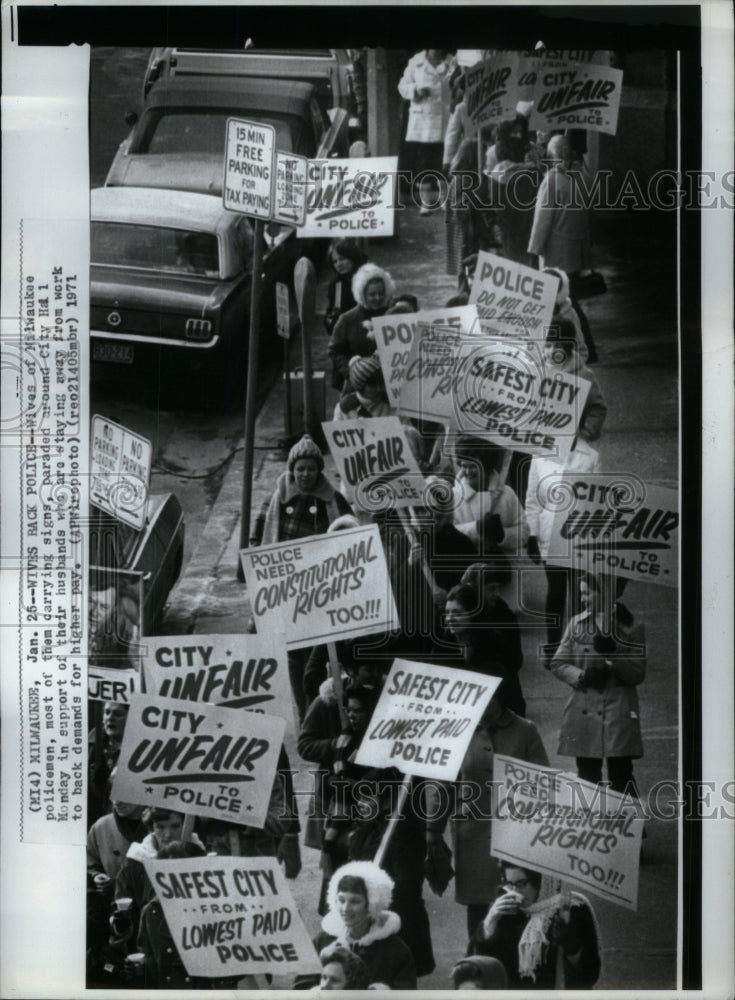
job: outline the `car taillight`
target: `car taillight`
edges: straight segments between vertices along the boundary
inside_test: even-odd
[[[197,340],[201,341],[209,339],[211,335],[212,324],[210,320],[190,318],[186,320],[185,334],[186,338],[192,340]]]

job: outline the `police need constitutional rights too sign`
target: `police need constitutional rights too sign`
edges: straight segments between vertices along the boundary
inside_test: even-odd
[[[240,553],[250,604],[258,632],[273,631],[283,634],[288,649],[302,648],[319,642],[332,641],[393,630],[398,627],[398,617],[389,580],[386,561],[377,526],[368,526],[259,547]]]

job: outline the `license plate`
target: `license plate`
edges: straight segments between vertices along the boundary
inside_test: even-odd
[[[103,342],[93,342],[92,360],[96,361],[117,363],[124,364],[132,364],[134,360],[134,347],[129,345],[125,345]]]

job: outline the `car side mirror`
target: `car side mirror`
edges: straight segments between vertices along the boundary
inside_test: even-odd
[[[135,125],[138,121],[138,115],[135,111],[130,111],[125,114],[124,119],[125,123],[131,127]]]

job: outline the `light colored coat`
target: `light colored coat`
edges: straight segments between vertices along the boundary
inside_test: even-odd
[[[540,553],[543,559],[547,558],[549,550],[556,505],[550,498],[550,494],[558,485],[564,473],[575,473],[582,474],[601,472],[601,465],[599,453],[579,437],[575,448],[570,453],[566,465],[559,464],[556,459],[539,456],[534,456],[531,462],[525,504],[525,511],[530,534],[536,536]]]
[[[643,753],[637,687],[646,677],[646,656],[633,658],[625,655],[625,649],[621,645],[611,654],[600,655],[594,650],[591,616],[588,611],[570,620],[551,665],[551,670],[556,677],[574,688],[564,710],[558,753],[564,756],[597,758],[618,757],[639,758]],[[576,688],[588,663],[596,662],[609,664],[610,676],[602,690]],[[626,642],[645,647],[645,632],[642,625],[633,625],[629,630],[616,623],[617,634]]]
[[[399,92],[404,99],[410,101],[409,116],[406,138],[408,142],[433,143],[443,142],[449,119],[451,99],[451,90],[449,82],[456,65],[455,57],[449,56],[435,68],[430,62],[425,49],[411,58],[398,85]],[[417,89],[429,87],[432,93],[426,97],[416,98]]]
[[[504,531],[504,537],[499,547],[505,552],[517,555],[525,546],[528,536],[528,528],[524,512],[515,493],[509,486],[500,484],[497,473],[493,473],[487,491],[474,491],[468,484],[460,472],[453,487],[454,499],[453,519],[456,527],[465,534],[477,545],[481,539],[476,522],[486,515],[494,513],[498,515]]]
[[[543,266],[558,268],[572,275],[591,266],[589,209],[575,203],[573,183],[563,166],[557,165],[549,170],[540,185],[535,207],[533,224],[529,240],[528,252],[543,257]],[[589,177],[583,175],[589,187]]]

